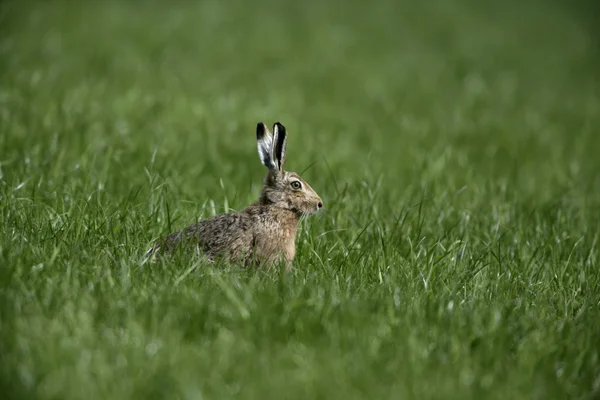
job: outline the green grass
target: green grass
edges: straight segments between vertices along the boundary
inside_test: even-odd
[[[371,399],[592,399],[600,397],[600,138],[600,56],[591,3],[511,2],[453,0],[428,2],[256,1],[213,1],[195,2],[1,2],[0,21],[0,389],[6,399],[198,399],[202,398]],[[324,200],[326,210],[302,224],[293,274],[210,266],[181,256],[142,266],[142,255],[151,241],[199,218],[247,205],[257,197],[265,171],[256,154],[254,130],[258,120],[283,122],[289,130],[288,167],[302,174]]]

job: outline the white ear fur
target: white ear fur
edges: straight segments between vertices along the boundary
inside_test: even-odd
[[[274,172],[279,170],[278,165],[276,161],[273,156],[274,138],[273,136],[264,123],[260,122],[257,125],[256,133],[257,139],[258,153],[260,158],[262,162],[269,170]]]

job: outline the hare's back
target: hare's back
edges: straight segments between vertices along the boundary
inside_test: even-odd
[[[185,235],[188,240],[195,241],[204,252],[210,256],[214,256],[226,253],[234,258],[251,247],[252,239],[252,218],[244,213],[230,213],[216,216],[203,220],[189,226],[185,230]]]

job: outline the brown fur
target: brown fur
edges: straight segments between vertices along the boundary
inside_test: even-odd
[[[192,242],[209,259],[223,258],[236,262],[242,262],[246,265],[285,262],[289,270],[296,253],[295,243],[299,220],[301,216],[315,213],[322,205],[322,201],[315,191],[297,173],[284,171],[286,137],[285,128],[278,123],[279,137],[275,129],[275,140],[271,143],[273,151],[280,154],[265,155],[264,145],[271,134],[263,123],[259,123],[257,130],[257,139],[259,143],[259,154],[269,169],[259,200],[242,211],[219,215],[200,221],[168,236],[157,243],[148,251],[147,255],[153,255],[157,250],[170,251],[179,245]],[[301,188],[295,188],[296,181],[300,183]],[[262,157],[275,159],[266,160]]]

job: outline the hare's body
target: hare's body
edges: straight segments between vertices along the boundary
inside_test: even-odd
[[[274,125],[273,135],[262,122],[257,125],[257,137],[259,152],[262,162],[268,167],[269,172],[266,177],[260,199],[240,212],[218,215],[198,222],[168,236],[151,248],[147,254],[152,256],[157,250],[170,251],[180,245],[191,244],[209,259],[224,258],[245,264],[285,262],[289,268],[295,256],[295,242],[300,216],[315,213],[322,205],[322,201],[313,189],[297,174],[283,170],[286,146],[286,130],[279,122]]]
[[[212,260],[218,257],[224,257],[232,261],[240,261],[247,265],[251,264],[255,261],[270,262],[284,261],[290,264],[295,257],[295,241],[299,218],[296,214],[289,210],[256,204],[249,206],[241,212],[219,215],[200,221],[166,237],[159,247],[164,250],[171,250],[182,244],[191,243],[198,246],[199,250],[207,257]]]

